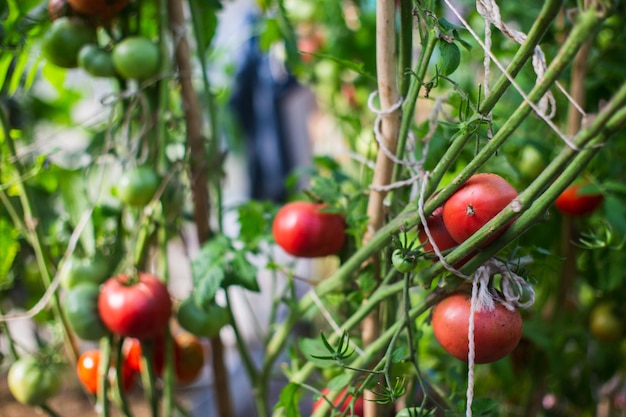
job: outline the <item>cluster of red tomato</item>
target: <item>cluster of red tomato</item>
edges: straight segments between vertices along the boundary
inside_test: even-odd
[[[98,27],[103,24],[110,25],[113,18],[129,6],[130,0],[50,0],[48,9],[52,24],[44,36],[42,46],[42,53],[50,63],[63,68],[73,68],[80,67],[94,77],[120,77],[126,79],[145,80],[153,77],[159,72],[161,59],[161,49],[153,42],[143,36],[130,36],[117,39],[108,39],[103,47],[99,44]]]
[[[432,240],[428,236],[424,225],[419,228],[418,237],[422,244],[421,252],[435,261],[433,243],[443,252],[453,249],[473,235],[511,203],[519,194],[503,177],[490,173],[480,173],[472,176],[451,196],[428,217],[426,224]],[[345,220],[343,215],[332,211],[324,204],[300,201],[287,204],[280,209],[273,222],[273,235],[277,244],[289,254],[299,257],[319,257],[339,253],[345,242]],[[518,310],[510,310],[498,303],[493,310],[476,311],[474,318],[475,363],[486,363],[498,360],[509,354],[518,345],[522,331],[522,319]],[[458,359],[468,361],[469,337],[468,331],[471,303],[470,295],[466,292],[458,292],[449,296],[436,305],[433,311],[432,323],[435,336],[445,350]],[[601,194],[579,194],[581,184],[575,184],[564,191],[555,202],[556,208],[564,214],[581,215],[590,213],[600,205],[603,199]],[[405,273],[411,271],[416,266],[416,259],[409,259],[403,250],[395,249],[392,256],[392,262],[399,271]],[[490,232],[491,236],[481,246],[489,245],[506,230],[507,226]],[[472,258],[473,253],[453,266],[459,268]]]
[[[142,272],[132,275],[122,274],[109,278],[110,267],[103,256],[99,255],[90,259],[71,256],[60,269],[60,285],[64,289],[63,308],[68,324],[78,338],[89,341],[96,341],[112,333],[123,339],[123,356],[121,360],[121,382],[124,389],[132,388],[136,376],[141,370],[142,345],[150,347],[155,372],[160,375],[164,367],[165,333],[170,322],[174,307],[167,286],[156,276]],[[195,304],[191,297],[176,305],[176,322],[186,331],[176,333],[173,338],[174,369],[178,383],[188,383],[197,378],[204,364],[203,349],[199,337],[214,336],[229,318],[212,310],[206,312]],[[123,204],[132,207],[144,207],[154,199],[161,181],[157,173],[149,167],[139,167],[125,171],[116,185],[115,194]],[[97,393],[99,377],[100,349],[92,349],[82,353],[77,364],[77,373],[86,390],[93,394]],[[115,376],[116,360],[110,363],[111,373]]]

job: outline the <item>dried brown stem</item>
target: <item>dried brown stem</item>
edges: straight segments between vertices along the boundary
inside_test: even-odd
[[[204,138],[202,134],[202,119],[200,105],[190,77],[192,71],[190,61],[190,48],[184,33],[185,26],[182,0],[169,0],[169,9],[170,27],[177,42],[175,46],[175,57],[184,109],[187,130],[186,134],[190,157],[189,176],[193,198],[194,216],[198,240],[201,244],[207,241],[212,235],[209,220],[209,215],[211,211],[208,183],[208,171],[207,152]],[[215,396],[219,416],[224,417],[234,417],[229,388],[229,377],[224,361],[222,340],[218,337],[210,339]]]

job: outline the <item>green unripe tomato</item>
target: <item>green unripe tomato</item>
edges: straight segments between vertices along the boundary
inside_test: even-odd
[[[218,335],[222,327],[228,323],[231,318],[227,309],[216,304],[212,304],[205,308],[198,305],[192,297],[189,297],[180,303],[176,312],[177,320],[183,329],[199,337],[214,337]]]
[[[546,162],[540,150],[535,145],[527,145],[522,148],[518,158],[519,163],[518,168],[522,176],[527,179],[533,179],[541,173],[546,166]]]
[[[589,325],[591,334],[599,341],[607,343],[611,343],[619,341],[624,335],[624,322],[615,310],[616,306],[614,303],[606,301],[602,301],[593,308],[591,312]]]
[[[98,306],[99,288],[97,285],[82,283],[71,289],[67,293],[63,302],[63,309],[67,320],[74,333],[80,338],[84,340],[95,341],[107,335],[108,331],[104,325],[98,313]]]
[[[154,196],[160,184],[160,179],[157,173],[151,167],[138,167],[123,173],[115,190],[117,196],[120,200],[128,205],[142,207],[149,203]]]
[[[402,249],[395,249],[392,254],[392,263],[398,272],[405,273],[412,271],[415,268],[416,264],[415,260],[410,258],[406,256]]]
[[[93,259],[81,258],[74,256],[69,257],[65,263],[63,264],[59,273],[60,284],[62,288],[70,289],[82,283],[89,283],[97,285],[102,283],[109,277],[109,266],[106,259],[100,255],[96,255]]]
[[[39,359],[32,356],[23,356],[11,365],[9,370],[7,379],[9,390],[18,402],[25,404],[34,406],[43,404],[60,390],[61,386],[61,374],[57,366],[40,363]]]
[[[161,53],[158,45],[146,38],[138,36],[126,38],[113,47],[112,56],[114,66],[118,74],[127,79],[144,80],[156,76],[160,68]]]
[[[95,77],[112,77],[116,75],[113,63],[112,57],[110,52],[100,48],[95,44],[87,44],[81,48],[78,57],[78,65],[91,75]]]
[[[83,46],[90,43],[97,43],[96,29],[84,20],[73,17],[62,17],[55,20],[45,34],[42,41],[42,52],[45,58],[54,65],[64,68],[76,68],[78,65],[78,55]]]

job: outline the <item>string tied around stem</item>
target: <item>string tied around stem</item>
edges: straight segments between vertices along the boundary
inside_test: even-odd
[[[466,417],[472,417],[472,404],[474,395],[475,375],[475,340],[474,336],[475,324],[475,313],[484,310],[492,311],[498,302],[511,311],[517,308],[528,308],[534,304],[535,298],[534,289],[528,284],[524,278],[513,272],[507,264],[493,258],[476,270],[472,277],[472,287],[469,322],[468,327],[468,382],[466,394]],[[493,288],[493,277],[500,275],[500,293]]]

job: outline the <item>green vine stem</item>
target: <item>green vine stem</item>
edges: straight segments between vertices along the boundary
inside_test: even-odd
[[[546,209],[550,206],[556,197],[579,172],[581,164],[586,164],[593,155],[591,151],[580,152],[576,157],[573,149],[565,148],[562,152],[519,198],[525,211],[502,237],[482,251],[464,267],[465,271],[475,268],[542,218]],[[384,227],[365,245],[343,264],[333,276],[319,284],[315,290],[319,297],[336,289],[344,282],[348,280],[370,253],[381,249],[388,241],[390,234],[398,230],[400,226],[414,226],[419,220],[414,207],[408,207]],[[585,18],[576,26],[569,39],[570,45],[566,49],[569,53],[564,52],[557,57],[548,72],[554,78],[560,71],[555,70],[554,66],[562,69],[575,53],[577,45],[597,27],[599,20],[596,14],[587,13]],[[621,114],[615,110],[620,108],[622,90],[588,129],[581,132],[575,143],[583,146],[602,132],[602,127],[606,124],[607,129],[622,122]],[[279,327],[268,344],[268,356],[269,360],[277,355],[286,339],[289,331],[302,313],[311,308],[313,303],[309,295],[301,299],[297,308],[293,310],[283,325]],[[448,263],[454,264],[470,253],[479,242],[487,238],[478,233],[446,257]],[[418,273],[413,282],[414,286],[429,281],[445,269],[438,263]],[[504,225],[519,214],[508,208],[485,226],[486,230]],[[454,184],[443,188],[437,196],[426,203],[425,210],[431,212],[454,191]],[[552,186],[537,200],[542,204],[535,202],[529,207],[524,207],[524,203],[543,192],[552,181]],[[378,302],[377,296],[381,291],[390,289],[381,287],[373,294],[369,301]],[[564,166],[569,166],[557,182],[553,182],[554,178],[562,171]],[[532,96],[540,97],[544,92],[536,87]],[[393,293],[400,291],[401,287],[393,288]]]
[[[103,337],[100,342],[100,360],[98,368],[98,381],[97,404],[101,417],[108,417],[110,414],[110,404],[108,400],[108,394],[109,390],[108,383],[108,371],[111,361],[111,355],[113,339],[113,335],[109,335],[108,337]]]
[[[41,405],[38,407],[49,416],[52,417],[61,417],[58,413],[53,410],[49,405],[45,404]]]
[[[120,411],[124,417],[132,417],[132,415],[126,396],[124,389],[125,382],[124,379],[125,375],[124,368],[124,361],[120,359],[123,357],[123,338],[115,341],[115,346],[116,350],[115,355],[116,360],[115,363],[115,380],[113,388],[113,397]]]
[[[351,368],[361,368],[375,357],[386,348],[393,337],[406,323],[403,319],[397,322],[381,333],[380,337],[366,348],[363,355],[356,358],[350,365]],[[423,303],[418,306],[413,307],[408,313],[409,319],[413,321],[430,309],[433,306],[446,294],[442,291],[438,290],[429,294]],[[302,368],[300,372],[292,377],[292,382],[299,383],[303,382],[314,368],[313,364],[309,362]],[[323,407],[319,407],[311,417],[322,417],[326,411]],[[405,284],[401,282],[397,283],[401,287]],[[355,373],[355,371],[349,370],[345,371]]]
[[[558,14],[563,4],[563,0],[546,0],[539,14],[528,33],[526,41],[522,44],[514,56],[506,69],[506,73],[515,78],[534,53],[535,49]],[[479,112],[485,116],[490,113],[511,84],[510,78],[503,73],[496,81],[490,90],[489,94],[479,108]]]
[[[150,408],[152,417],[159,417],[159,398],[156,383],[157,377],[154,366],[154,362],[155,348],[153,340],[148,340],[146,341],[142,341],[141,345],[142,349],[141,364],[141,376],[144,389]]]
[[[50,287],[53,280],[53,276],[50,269],[52,263],[50,255],[46,251],[42,234],[41,229],[37,227],[38,215],[28,188],[20,181],[16,185],[19,193],[19,197],[22,209],[26,236],[28,241],[33,249],[45,289]],[[71,358],[75,361],[78,356],[78,349],[74,341],[73,334],[62,313],[59,294],[56,290],[52,295],[52,312],[54,316],[62,326],[65,345]],[[9,126],[7,116],[4,108],[0,105],[0,122],[5,144],[9,155],[13,161],[13,166],[16,171],[18,178],[23,178],[26,172],[18,154],[16,147],[8,127]]]
[[[587,38],[595,32],[606,16],[602,13],[595,10],[589,10],[580,14],[577,22],[574,26],[571,33],[548,68],[544,76],[528,94],[528,100],[535,102],[541,98],[557,80],[562,71],[567,67]],[[452,182],[452,187],[446,187],[446,190],[439,193],[433,197],[435,208],[440,205],[490,158],[499,148],[515,131],[531,112],[532,108],[525,100],[512,114],[493,137],[475,157],[465,167]],[[428,192],[433,190],[437,185],[437,177],[435,173],[440,167],[436,167],[433,173],[432,179],[429,183],[425,198],[429,197]],[[437,173],[442,176],[443,172]],[[474,117],[483,117],[479,115]]]
[[[518,74],[531,57],[536,47],[558,13],[562,4],[562,0],[550,0],[545,2],[543,7],[528,34],[526,41],[517,51],[506,69],[507,73],[514,77]],[[427,185],[425,195],[429,196],[434,192],[441,180],[472,135],[468,132],[454,140],[430,175],[431,179]],[[480,104],[479,112],[482,118],[486,117],[493,109],[511,84],[510,78],[503,74],[499,78],[491,89],[489,95],[484,102]],[[431,211],[426,211],[426,215],[430,215]]]
[[[407,95],[410,83],[410,75],[409,71],[412,66],[413,42],[413,4],[411,0],[400,0],[400,27],[399,32],[400,34],[398,47],[399,51],[398,58],[398,66],[399,94],[403,97]]]

